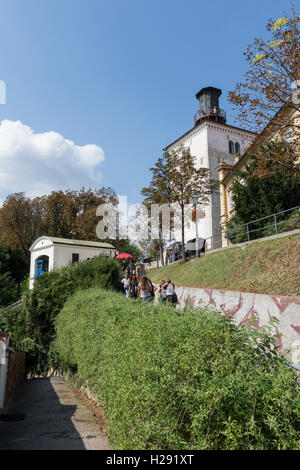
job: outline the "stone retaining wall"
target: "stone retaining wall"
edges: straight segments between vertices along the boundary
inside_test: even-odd
[[[293,297],[229,291],[221,290],[193,288],[187,287],[176,287],[176,291],[180,308],[184,309],[188,306],[201,307],[209,306],[233,317],[236,324],[240,325],[248,319],[251,315],[255,315],[257,321],[256,326],[259,327],[265,325],[270,322],[272,316],[279,320],[279,324],[275,326],[274,333],[278,335],[277,343],[281,351],[287,351],[291,349],[291,359],[293,363],[300,365],[300,297]]]

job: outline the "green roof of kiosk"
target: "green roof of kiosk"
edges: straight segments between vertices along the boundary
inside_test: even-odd
[[[46,236],[42,236],[36,240],[33,244],[30,249],[32,249],[35,244],[39,241],[43,239],[47,239],[55,244],[69,245],[78,246],[88,247],[99,248],[113,249],[116,250],[116,248],[112,245],[108,243],[99,242],[91,241],[78,240],[74,239],[69,239],[53,237]]]

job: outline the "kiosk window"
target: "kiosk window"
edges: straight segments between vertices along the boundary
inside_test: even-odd
[[[77,263],[79,260],[79,254],[77,253],[73,253],[72,256],[72,263]]]

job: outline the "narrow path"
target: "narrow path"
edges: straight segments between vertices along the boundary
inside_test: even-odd
[[[9,405],[8,413],[25,413],[25,421],[0,421],[0,450],[109,450],[109,443],[93,413],[77,396],[69,385],[60,377],[50,377],[52,378],[33,379],[25,381],[19,392]]]

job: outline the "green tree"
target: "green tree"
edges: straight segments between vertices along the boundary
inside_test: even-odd
[[[102,188],[94,191],[83,188],[79,191],[53,191],[48,195],[31,199],[26,197],[24,193],[16,193],[8,196],[0,209],[0,232],[4,240],[6,247],[12,250],[19,250],[25,257],[29,265],[29,249],[33,242],[39,237],[43,235],[75,239],[98,240],[96,233],[96,229],[98,218],[96,215],[96,210],[99,205],[107,203],[117,204],[117,200],[115,192],[110,188]]]
[[[17,282],[13,279],[10,270],[9,272],[9,267],[10,255],[4,247],[3,241],[0,238],[0,307],[4,307],[13,302],[18,298],[19,291]]]
[[[233,105],[236,112],[236,121],[241,126],[259,133],[267,126],[267,131],[291,138],[294,149],[294,163],[299,157],[299,148],[300,126],[299,119],[295,119],[295,113],[300,113],[300,35],[299,26],[300,18],[292,8],[290,13],[276,20],[269,20],[266,27],[268,39],[257,38],[246,49],[244,54],[249,67],[242,82],[237,84],[235,90],[229,93],[229,100]],[[261,155],[261,162],[256,169],[256,176],[264,176],[264,155]],[[298,176],[300,169],[298,164],[287,176]],[[286,160],[283,158],[283,168]],[[278,158],[279,165],[281,160]]]
[[[200,205],[209,202],[209,196],[217,186],[218,182],[210,178],[210,173],[208,168],[197,168],[196,163],[196,157],[191,155],[187,148],[179,145],[178,149],[165,153],[163,157],[158,160],[154,168],[151,169],[153,176],[152,180],[148,188],[143,188],[142,193],[145,197],[145,203],[169,204],[173,212],[173,222],[179,217],[181,229],[182,255],[183,261],[185,261],[185,211],[187,207],[190,207],[193,195],[197,193]],[[161,248],[163,236],[158,241]]]
[[[170,205],[170,193],[168,181],[166,177],[168,160],[166,152],[163,156],[158,159],[153,168],[149,168],[153,175],[151,181],[148,187],[144,187],[141,191],[141,195],[145,197],[143,202],[148,209],[149,215],[150,215],[152,204],[164,205],[165,204]],[[168,233],[164,233],[163,229],[162,214],[160,211],[159,216],[159,224],[158,237],[152,240],[150,251],[153,251],[154,256],[156,257],[158,250],[162,266],[164,266],[164,260],[163,253],[166,240],[171,238],[171,224],[169,228]]]
[[[24,193],[15,193],[8,196],[0,209],[0,232],[6,247],[15,250],[20,250],[26,257],[29,263],[29,249],[34,240],[45,233],[45,221],[44,198],[37,198],[31,199],[26,197]]]
[[[170,151],[167,156],[166,175],[168,183],[168,190],[171,204],[176,204],[179,208],[179,214],[181,221],[181,236],[183,261],[185,262],[185,209],[191,205],[192,195],[197,194],[199,204],[204,204],[208,202],[210,195],[218,185],[217,181],[210,178],[210,173],[208,168],[197,168],[196,163],[196,157],[191,155],[186,147],[181,146],[176,150]]]
[[[271,142],[258,148],[258,153],[251,154],[248,163],[243,171],[236,172],[236,177],[233,183],[232,190],[235,213],[226,227],[233,230],[236,226],[247,223],[278,212],[293,208],[299,205],[300,195],[300,178],[287,178],[287,175],[293,167],[293,161],[286,162],[285,168],[274,172],[273,169],[277,162],[272,164],[272,156],[275,153],[283,153],[287,152],[287,144],[283,142]],[[269,175],[262,178],[257,178],[254,174],[257,167],[260,163],[260,155],[263,154],[268,162],[270,171]],[[275,222],[267,219],[250,226],[252,230],[264,227]],[[251,234],[251,238],[257,238],[264,235],[264,231],[258,231]],[[244,241],[239,238],[231,240],[234,241]],[[286,218],[291,214],[287,213]]]
[[[111,242],[116,248],[120,253],[127,253],[131,255],[136,259],[138,259],[142,254],[142,252],[140,248],[134,243],[127,238],[128,239],[120,239],[112,240]]]

